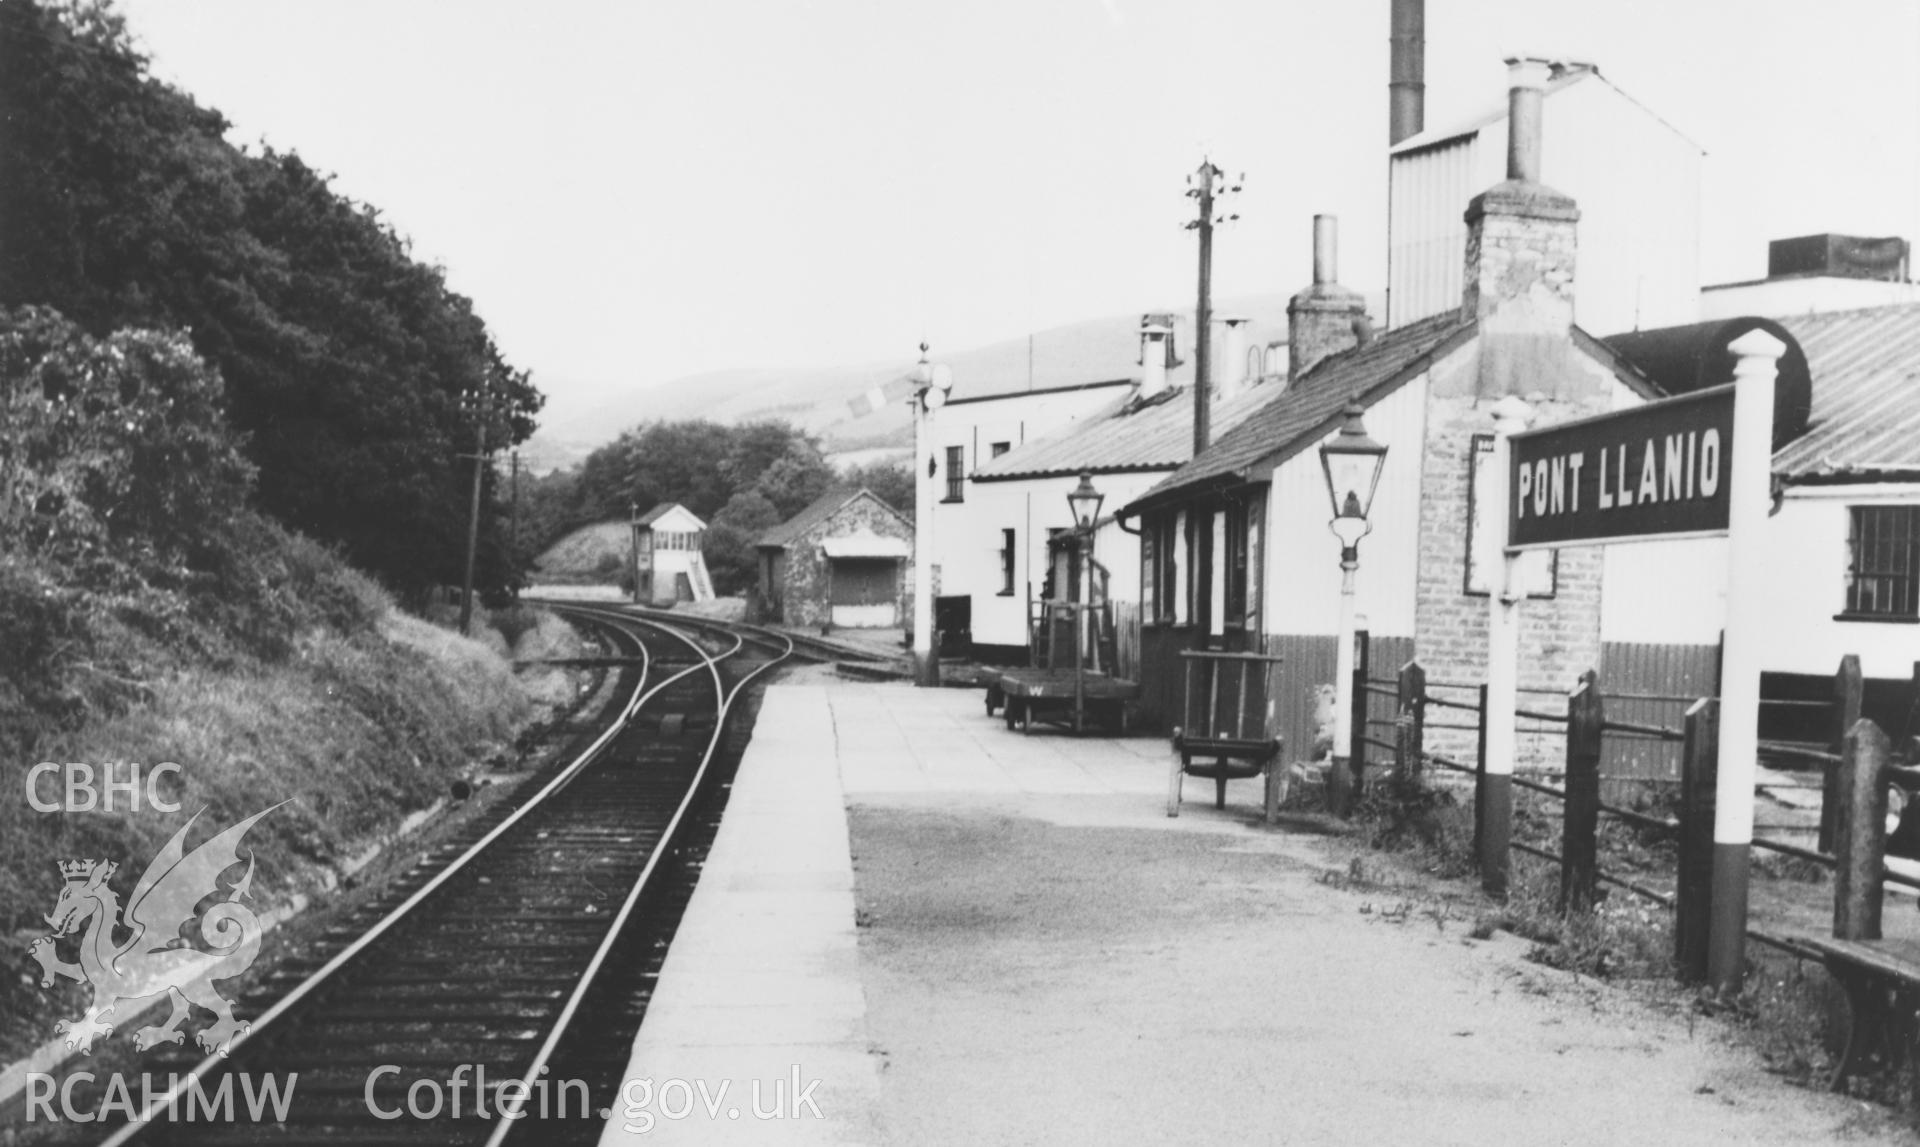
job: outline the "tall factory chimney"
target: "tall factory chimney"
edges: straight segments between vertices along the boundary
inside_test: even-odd
[[[1390,146],[1421,132],[1424,126],[1424,0],[1391,0],[1390,79]]]

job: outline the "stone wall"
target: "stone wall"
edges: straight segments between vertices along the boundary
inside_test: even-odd
[[[913,541],[914,533],[912,526],[872,496],[857,498],[803,535],[788,543],[781,571],[781,614],[785,625],[815,629],[831,620],[830,585],[831,563],[822,546],[826,538],[867,535]],[[896,593],[901,623],[906,624],[911,614],[911,558],[898,562]]]

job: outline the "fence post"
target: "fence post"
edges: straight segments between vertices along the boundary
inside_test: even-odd
[[[1561,881],[1559,905],[1562,912],[1590,910],[1594,901],[1597,866],[1597,830],[1600,798],[1599,773],[1604,715],[1596,671],[1588,669],[1569,698],[1565,765]]]
[[[1512,803],[1511,776],[1489,774],[1487,745],[1489,688],[1484,682],[1478,689],[1478,729],[1479,743],[1476,764],[1475,840],[1484,892],[1496,898],[1505,899],[1508,889]]]
[[[1830,752],[1841,753],[1847,735],[1861,716],[1864,683],[1860,660],[1857,655],[1849,654],[1843,657],[1834,677],[1834,718],[1829,742]],[[1837,823],[1841,814],[1842,800],[1837,766],[1829,764],[1824,768],[1822,805],[1819,826],[1818,847],[1821,852],[1834,853]]]
[[[1836,868],[1833,935],[1839,940],[1880,940],[1887,790],[1883,771],[1888,762],[1890,745],[1886,734],[1871,720],[1860,720],[1849,731],[1844,740],[1838,775],[1841,799],[1836,834]]]
[[[1707,980],[1711,905],[1714,816],[1717,778],[1718,730],[1718,706],[1713,698],[1700,698],[1687,710],[1681,776],[1681,799],[1676,890],[1675,957],[1681,981],[1701,983]]]
[[[1426,673],[1416,660],[1411,660],[1400,670],[1397,683],[1396,776],[1402,784],[1418,784],[1423,768],[1424,738],[1424,714],[1426,691]]]

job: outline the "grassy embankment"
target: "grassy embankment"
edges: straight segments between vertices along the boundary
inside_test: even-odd
[[[81,989],[67,981],[45,990],[27,945],[49,931],[45,918],[63,889],[62,859],[111,860],[122,907],[161,845],[198,813],[187,847],[275,804],[243,842],[255,857],[251,906],[264,916],[329,887],[406,819],[446,796],[453,781],[506,751],[541,701],[566,700],[568,681],[551,669],[532,682],[517,680],[505,656],[567,655],[572,635],[557,619],[513,611],[472,641],[397,609],[389,594],[329,550],[252,510],[254,471],[223,421],[221,382],[176,334],[130,330],[95,339],[49,310],[0,311],[0,954],[0,1060],[13,1058],[51,1034],[54,1019],[77,1015]],[[111,810],[97,807],[109,765],[119,783],[165,762],[179,766],[151,795],[175,812],[115,790]],[[43,761],[91,768],[94,799],[67,800],[60,772],[27,782]]]
[[[382,589],[309,541],[285,534],[280,557],[294,568],[287,600],[308,616],[279,656],[242,653],[208,658],[194,652],[231,644],[226,634],[204,629],[183,641],[160,642],[98,610],[80,628],[93,688],[80,691],[88,715],[16,740],[3,764],[9,796],[0,802],[0,922],[4,922],[8,969],[0,1009],[14,1019],[0,1038],[0,1060],[12,1059],[51,1034],[53,1020],[77,1011],[78,985],[42,990],[26,946],[48,930],[42,917],[60,892],[58,860],[76,857],[113,859],[121,865],[113,880],[123,899],[160,846],[194,813],[201,813],[189,844],[271,805],[288,802],[256,825],[245,842],[255,852],[254,907],[277,911],[327,889],[407,818],[447,796],[451,782],[507,755],[517,732],[543,707],[570,699],[569,675],[553,669],[517,680],[506,656],[567,656],[579,652],[573,632],[551,614],[518,609],[486,617],[474,640],[396,609]],[[39,761],[154,765],[172,761],[181,767],[159,794],[179,812],[129,808],[122,793],[113,811],[37,812],[27,801],[26,774]],[[60,800],[58,777],[40,778],[41,800]]]

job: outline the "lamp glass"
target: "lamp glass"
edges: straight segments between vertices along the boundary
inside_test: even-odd
[[[1066,496],[1076,524],[1082,530],[1091,529],[1098,520],[1100,507],[1105,495],[1092,486],[1089,473],[1083,472],[1080,476],[1079,485]]]
[[[1367,435],[1361,420],[1361,408],[1351,404],[1346,411],[1346,421],[1337,436],[1320,447],[1334,518],[1368,518],[1383,466],[1387,448]]]

